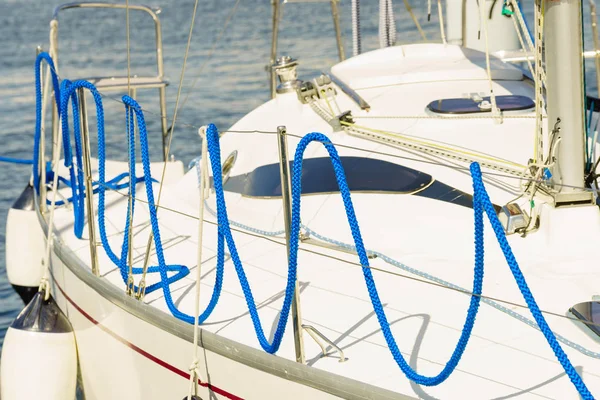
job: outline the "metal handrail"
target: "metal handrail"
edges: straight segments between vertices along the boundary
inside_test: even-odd
[[[73,2],[71,3],[66,3],[59,5],[54,9],[53,14],[53,19],[57,19],[60,12],[61,11],[72,8],[117,8],[126,9],[128,5],[123,4],[104,2]],[[129,9],[136,10],[140,10],[145,11],[153,15],[153,19],[157,20],[157,16],[162,10],[158,7],[152,7],[144,5],[135,5],[131,4],[133,5],[129,5]]]
[[[110,9],[117,9],[142,11],[150,15],[154,23],[155,29],[156,52],[157,64],[157,78],[162,81],[164,80],[164,73],[163,50],[161,24],[158,15],[162,9],[141,5],[131,5],[106,2],[73,2],[63,4],[58,6],[54,9],[53,16],[50,24],[51,28],[50,41],[50,53],[54,60],[56,69],[58,69],[58,17],[61,11],[72,9],[89,9],[93,8]],[[168,132],[166,108],[166,89],[163,84],[159,89],[159,94],[161,121],[161,125],[163,148],[163,156],[164,160],[168,160],[167,147],[167,142]]]
[[[126,9],[143,11],[150,15],[154,22],[155,26],[155,30],[157,54],[157,73],[160,78],[164,78],[164,68],[162,56],[162,41],[161,24],[157,14],[160,13],[160,9],[154,9],[148,6],[140,5],[130,5],[105,2],[75,2],[71,3],[67,3],[57,6],[54,10],[52,19],[58,22],[58,16],[60,12],[68,9],[83,8],[96,8],[119,9]],[[59,49],[57,45],[55,49]]]

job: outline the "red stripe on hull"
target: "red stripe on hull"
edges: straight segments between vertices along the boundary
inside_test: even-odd
[[[190,379],[190,374],[162,360],[123,338],[100,323],[85,311],[69,297],[54,279],[56,286],[69,303],[78,310],[78,312],[95,325],[121,343],[143,356],[164,368],[188,380]],[[202,382],[199,378],[198,382],[202,387],[206,387],[215,393],[232,400],[242,400],[244,399],[226,391],[207,382]]]

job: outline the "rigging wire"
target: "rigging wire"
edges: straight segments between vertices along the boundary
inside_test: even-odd
[[[195,0],[193,12],[189,30],[188,37],[178,88],[172,125],[166,150],[166,156],[163,166],[156,203],[160,204],[161,197],[168,163],[168,157],[172,143],[178,111],[179,103],[181,96],[182,86],[186,68],[193,31],[199,0]],[[151,232],[149,236],[146,248],[146,252],[145,261],[143,267],[142,277],[140,281],[140,290],[137,295],[139,298],[143,298],[145,287],[145,280],[147,273],[149,261],[149,257],[151,250],[153,239],[153,233]]]
[[[130,13],[129,0],[126,0],[126,43],[127,51],[126,49],[127,63],[127,92],[131,97],[131,75],[130,52]]]
[[[356,267],[365,267],[375,271],[394,276],[446,289],[470,296],[477,296],[483,299],[500,303],[519,308],[528,309],[527,305],[518,303],[495,297],[484,295],[479,295],[468,290],[456,287],[449,286],[436,282],[374,266],[364,266],[357,262],[318,251],[309,249],[304,247],[299,247],[299,250],[307,253],[341,262]],[[237,228],[231,227],[231,231],[268,241],[281,246],[287,246],[283,237],[279,240],[273,237],[269,237]],[[136,197],[136,201],[179,215],[195,220],[199,220],[198,216],[190,214],[186,212],[157,204],[151,204],[145,199]],[[580,322],[590,326],[600,327],[600,323],[587,322],[556,312],[545,310],[541,310],[542,313],[576,322]],[[130,197],[130,195],[112,187],[104,185],[108,191],[116,193],[123,197]],[[203,219],[203,222],[220,228],[219,222]]]
[[[241,0],[237,0],[226,18],[218,35],[214,41],[211,48],[208,53],[205,60],[201,65],[198,70],[198,74],[195,78],[179,108],[180,112],[183,107],[184,107],[192,93],[192,92],[202,75],[203,70],[211,59],[215,51],[218,44],[222,38],[227,29],[228,25],[233,18],[240,4]]]

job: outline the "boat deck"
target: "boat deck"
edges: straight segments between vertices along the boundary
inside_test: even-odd
[[[456,397],[467,399],[547,398],[552,399],[576,398],[575,390],[541,333],[518,319],[483,302],[469,344],[455,372],[441,386],[427,387],[411,383],[398,368],[384,339],[370,301],[356,254],[301,242],[298,263],[302,323],[315,327],[344,351],[347,360],[341,363],[339,354],[329,347],[327,357],[305,332],[304,337],[307,365],[400,393],[427,399]],[[379,294],[399,348],[411,367],[425,375],[437,375],[449,359],[462,330],[470,297],[408,272],[408,267],[470,290],[473,278],[473,208],[406,194],[353,193],[352,197],[366,247],[401,263],[405,269],[391,264],[379,256],[370,260]],[[510,236],[511,246],[541,309],[561,315],[544,314],[554,332],[596,353],[599,349],[598,341],[565,316],[568,308],[595,295],[600,277],[589,249],[590,237],[600,237],[600,220],[596,206],[555,210],[546,204],[541,207],[548,223],[526,238]],[[170,163],[159,209],[160,228],[167,264],[187,265],[192,273],[171,285],[174,305],[183,312],[193,314],[197,260],[199,195],[196,170],[184,172],[181,163]],[[491,119],[445,121],[401,118],[361,121],[371,127],[409,134],[425,139],[451,143],[521,163],[532,148],[534,119],[509,119],[498,125]],[[437,97],[460,97],[461,93],[484,92],[488,81],[476,74],[483,68],[478,63],[439,56],[456,65],[460,74],[443,82],[406,77],[400,82],[391,80],[368,87],[354,82],[351,77],[364,72],[356,66],[335,72],[353,85],[372,106],[371,116],[402,115],[427,117],[424,106]],[[233,234],[267,338],[271,338],[277,324],[287,277],[287,253],[284,235],[269,236],[236,228]],[[323,132],[335,143],[414,158],[414,153],[335,132],[308,107],[287,94],[262,106],[234,126],[232,130],[267,130],[284,123],[290,133]],[[228,248],[220,303],[201,328],[255,348],[260,348]],[[486,223],[484,295],[510,302],[501,304],[521,316],[532,319],[528,310],[509,303],[525,304],[490,228]],[[349,244],[353,244],[339,193],[305,196],[302,200],[302,223],[319,234]],[[231,174],[242,175],[261,165],[278,162],[276,136],[231,132],[222,137],[222,160],[234,149],[240,152]],[[283,230],[282,199],[251,198],[226,191],[229,219],[261,231]],[[217,232],[215,195],[211,193],[205,218],[202,255],[201,310],[205,308],[214,288],[217,247]],[[382,158],[431,174],[433,178],[467,193],[472,193],[470,175],[454,169],[339,147],[341,155]],[[138,184],[133,238],[134,266],[141,268],[150,231],[144,184]],[[121,194],[107,191],[106,225],[111,246],[115,252],[121,248],[128,199]],[[63,242],[84,262],[90,262],[86,227],[83,241],[74,237],[72,210],[64,206],[56,210],[55,225]],[[571,361],[578,369],[592,393],[600,393],[600,361],[563,344]],[[514,70],[502,72],[500,67],[495,93],[532,95],[533,89],[515,76]],[[506,187],[518,187],[518,182],[492,177],[486,181],[493,202],[502,205],[516,195]],[[126,289],[119,271],[100,248],[100,276],[117,286]],[[291,317],[278,356],[295,360]],[[170,313],[161,290],[148,294],[143,300],[161,312]],[[107,167],[107,178],[127,171],[126,163],[111,162]],[[338,95],[339,107],[361,113],[347,96]],[[324,150],[313,143],[305,157],[325,156]],[[599,222],[596,226],[573,230],[582,220]],[[430,52],[411,56],[436,62]],[[394,75],[402,75],[402,63],[390,67]],[[158,273],[148,274],[148,285],[159,281]],[[289,137],[289,152],[294,150],[299,139]],[[153,177],[160,176],[161,164],[154,164]],[[414,61],[405,68],[418,69],[420,64]],[[476,72],[470,80],[464,73],[470,69]],[[150,265],[158,265],[153,249]],[[526,143],[517,149],[510,143]]]

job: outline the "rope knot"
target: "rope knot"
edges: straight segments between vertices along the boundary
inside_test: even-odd
[[[189,368],[189,371],[195,375],[196,376],[198,376],[198,367],[199,361],[198,359],[194,359],[192,363]]]

